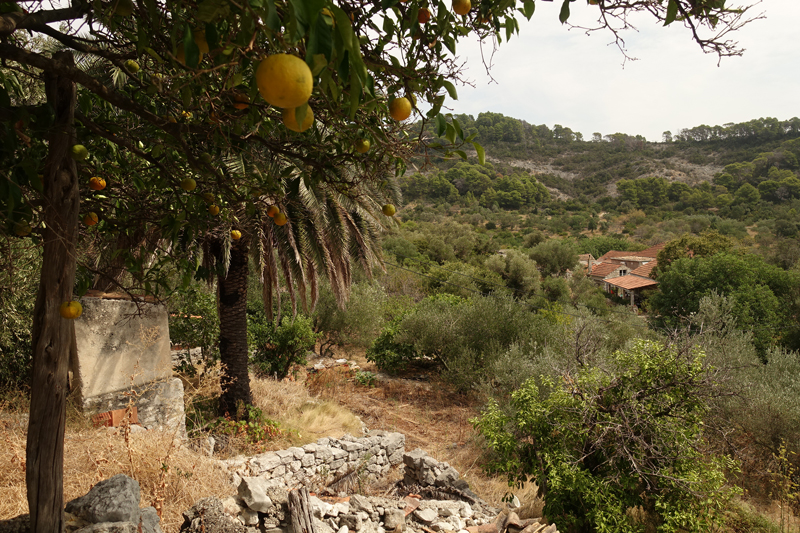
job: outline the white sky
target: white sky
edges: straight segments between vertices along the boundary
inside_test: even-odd
[[[677,134],[682,128],[740,122],[762,117],[774,117],[784,121],[800,114],[800,0],[765,0],[751,10],[752,14],[765,13],[767,18],[753,22],[731,36],[746,50],[742,57],[723,58],[718,68],[716,55],[705,54],[678,21],[665,28],[646,15],[633,21],[639,30],[623,32],[629,54],[639,60],[625,63],[609,32],[597,32],[589,36],[580,30],[561,25],[557,19],[561,1],[536,2],[536,11],[529,23],[520,15],[520,33],[498,48],[491,73],[497,83],[491,82],[483,67],[477,41],[464,38],[458,44],[459,56],[467,62],[465,75],[476,87],[458,86],[459,101],[446,100],[452,112],[476,115],[484,111],[497,112],[535,124],[560,124],[582,133],[588,141],[594,132],[640,134],[650,141],[659,141],[665,129]],[[571,22],[591,25],[596,7],[579,0],[573,3]],[[741,5],[744,0],[729,0],[728,5]],[[484,50],[491,51],[491,45],[485,45]]]

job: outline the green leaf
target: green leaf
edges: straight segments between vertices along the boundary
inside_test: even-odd
[[[534,13],[535,9],[535,2],[532,0],[523,0],[523,7],[521,11],[528,21]]]
[[[445,136],[452,145],[455,141],[455,129],[451,124],[447,124]]]
[[[559,19],[562,24],[566,22],[570,16],[570,10],[569,6],[570,0],[564,0],[562,4],[561,9],[559,15]]]
[[[435,130],[437,137],[441,137],[444,133],[447,125],[446,120],[443,114],[438,114],[435,119],[436,123],[436,130]]]
[[[445,88],[450,96],[453,100],[457,100],[458,98],[455,86],[449,81],[445,80],[443,80],[442,84]]]
[[[479,165],[485,165],[485,153],[484,149],[479,143],[475,142],[472,142],[473,146],[475,149],[477,153]]]
[[[200,57],[200,52],[199,48],[195,42],[193,37],[193,33],[190,25],[187,23],[185,26],[185,30],[183,43],[186,66],[190,68],[197,68]]]
[[[309,65],[311,69],[313,76],[318,76],[326,66],[327,66],[328,62],[324,54],[314,54],[311,59],[313,59]]]
[[[243,82],[243,76],[241,72],[238,72],[235,74],[228,80],[226,85],[228,89],[235,87],[242,84]]]
[[[467,155],[464,151],[460,150],[454,150],[454,153],[458,155],[465,161],[467,160]]]
[[[278,16],[276,7],[274,1],[267,1],[267,17],[265,23],[266,27],[275,32],[280,32],[281,28],[281,22]]]
[[[457,134],[458,138],[462,140],[464,139],[464,135],[461,127],[459,123],[456,119],[453,119],[452,122]]]
[[[354,71],[351,71],[350,86],[350,105],[349,116],[351,120],[354,120],[360,103],[360,98],[362,91],[362,85],[360,80]]]
[[[664,27],[670,24],[676,19],[678,12],[678,7],[677,0],[670,0],[667,7],[666,18],[665,16]]]

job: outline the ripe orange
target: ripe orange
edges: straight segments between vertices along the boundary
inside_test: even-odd
[[[307,102],[310,97],[313,87],[313,80],[311,71],[307,64],[299,57],[287,54],[273,54],[262,61],[257,68],[256,77],[257,86],[262,96],[269,104],[283,108],[296,108]]]
[[[211,193],[207,192],[202,194],[202,196],[205,201],[210,204],[214,202],[215,196]]]
[[[395,205],[391,204],[387,204],[382,207],[382,211],[384,215],[391,217],[395,215],[396,211]]]
[[[234,105],[233,103],[234,108],[241,110],[247,109],[249,107],[250,101],[249,97],[242,93],[236,93],[234,96]]]
[[[93,190],[98,191],[103,190],[106,186],[106,180],[101,177],[92,177],[90,180],[89,187]]]
[[[360,139],[355,142],[355,147],[356,151],[363,154],[370,150],[371,142],[367,139]]]
[[[275,205],[271,205],[267,210],[267,214],[268,216],[273,218],[277,215],[280,214],[280,209]]]
[[[242,236],[242,235],[241,231],[237,230],[231,230],[231,236],[232,240],[239,240]]]
[[[287,216],[283,213],[279,213],[274,217],[274,221],[276,225],[281,226],[285,225],[288,221]]]
[[[402,121],[406,119],[411,115],[412,107],[410,100],[404,97],[394,99],[390,102],[389,107],[390,114],[396,121]]]
[[[82,312],[82,305],[77,301],[67,301],[69,302],[64,302],[60,305],[59,312],[62,317],[66,319],[75,319],[81,316]]]
[[[210,205],[208,208],[208,212],[213,216],[217,216],[220,212],[220,208],[216,205]]]
[[[431,13],[429,9],[425,7],[423,7],[419,9],[418,14],[418,21],[420,24],[424,24],[428,22],[431,18]]]
[[[94,212],[90,212],[83,217],[83,221],[84,225],[88,226],[92,226],[97,224],[99,220],[99,219],[98,215]]]
[[[196,181],[192,178],[184,178],[186,179],[182,180],[180,186],[184,191],[189,192],[193,191],[196,187],[197,186]]]
[[[471,8],[471,0],[453,0],[452,4],[453,10],[456,14],[464,16],[468,14]]]
[[[289,129],[296,132],[302,132],[310,128],[314,121],[313,111],[309,106],[303,119],[302,125],[298,125],[296,115],[296,108],[284,108],[282,112],[282,120],[284,125]]]

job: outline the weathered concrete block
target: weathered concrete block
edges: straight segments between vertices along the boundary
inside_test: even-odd
[[[172,377],[172,370],[167,310],[164,306],[151,303],[136,303],[122,299],[108,299],[93,297],[85,297],[81,299],[83,314],[74,321],[77,346],[77,360],[70,361],[76,388],[80,390],[81,400],[97,396]]]

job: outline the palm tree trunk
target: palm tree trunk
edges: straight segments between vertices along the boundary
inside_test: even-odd
[[[219,412],[221,416],[229,415],[237,419],[246,414],[239,409],[240,405],[252,404],[248,370],[247,316],[246,312],[248,277],[248,244],[245,238],[232,242],[230,250],[230,263],[226,276],[219,279],[219,312],[220,332],[219,345],[221,361],[225,368],[221,384],[223,393],[220,398]]]
[[[59,309],[62,302],[72,300],[76,267],[76,242],[80,200],[76,165],[71,156],[71,148],[75,143],[74,114],[76,103],[76,86],[69,80],[44,72],[47,101],[55,111],[55,121],[48,136],[49,146],[43,177],[43,252],[41,276],[35,305],[32,331],[33,357],[30,412],[26,451],[26,481],[31,533],[51,533],[63,531],[63,461],[67,375],[71,351],[76,351],[74,321],[62,318]],[[73,55],[67,51],[54,54],[53,59],[68,65],[74,65]]]

